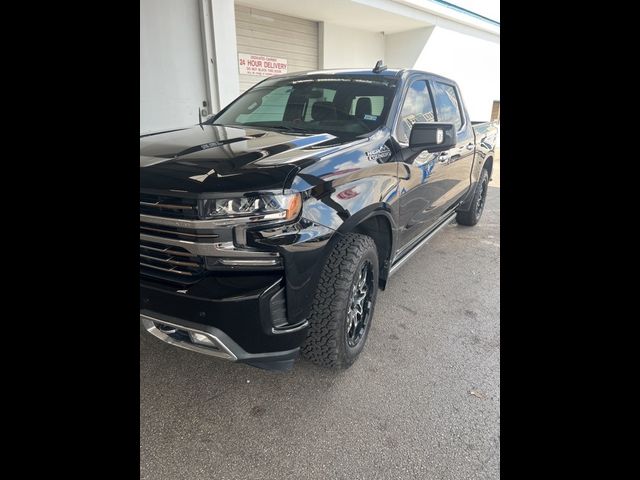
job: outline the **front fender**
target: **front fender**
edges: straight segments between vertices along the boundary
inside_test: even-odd
[[[340,236],[353,231],[365,221],[376,215],[381,215],[390,223],[392,233],[391,248],[395,247],[395,221],[397,208],[398,166],[396,162],[370,155],[371,151],[380,151],[388,139],[386,135],[376,135],[368,141],[360,143],[317,161],[299,170],[286,190],[300,192],[304,198],[300,221],[278,232],[263,232],[259,243],[277,248],[284,260],[285,276],[287,291],[287,307],[291,323],[304,320],[308,317],[323,266]]]

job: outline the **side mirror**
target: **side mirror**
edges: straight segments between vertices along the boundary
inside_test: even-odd
[[[410,148],[419,147],[433,153],[449,149],[456,145],[457,139],[455,127],[453,123],[429,122],[417,122],[412,125],[410,134],[409,145]]]

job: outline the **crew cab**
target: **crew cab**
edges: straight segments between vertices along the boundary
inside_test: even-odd
[[[274,370],[289,370],[300,354],[318,364],[337,369],[349,367],[363,349],[373,321],[376,297],[393,275],[436,232],[455,218],[460,225],[475,226],[482,214],[493,166],[496,126],[490,123],[471,123],[456,81],[423,71],[387,69],[379,64],[372,70],[318,71],[275,76],[261,81],[215,115],[192,127],[140,137],[140,320],[147,331],[169,344],[216,357]]]

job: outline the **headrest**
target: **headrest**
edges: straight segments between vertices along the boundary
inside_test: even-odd
[[[364,115],[371,115],[372,108],[371,99],[368,97],[362,97],[357,100],[355,115],[360,118],[364,117]]]
[[[330,120],[334,120],[337,118],[336,109],[332,102],[315,102],[312,107],[311,115],[314,120],[319,121]]]

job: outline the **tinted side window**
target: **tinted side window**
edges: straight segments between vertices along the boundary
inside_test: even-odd
[[[422,80],[412,82],[405,98],[397,127],[396,134],[400,142],[408,143],[412,125],[416,122],[434,122],[434,113],[426,81]]]
[[[456,130],[460,129],[462,125],[461,112],[456,92],[453,86],[437,82],[434,82],[434,99],[438,116],[438,121],[443,122],[452,123],[456,126]]]

